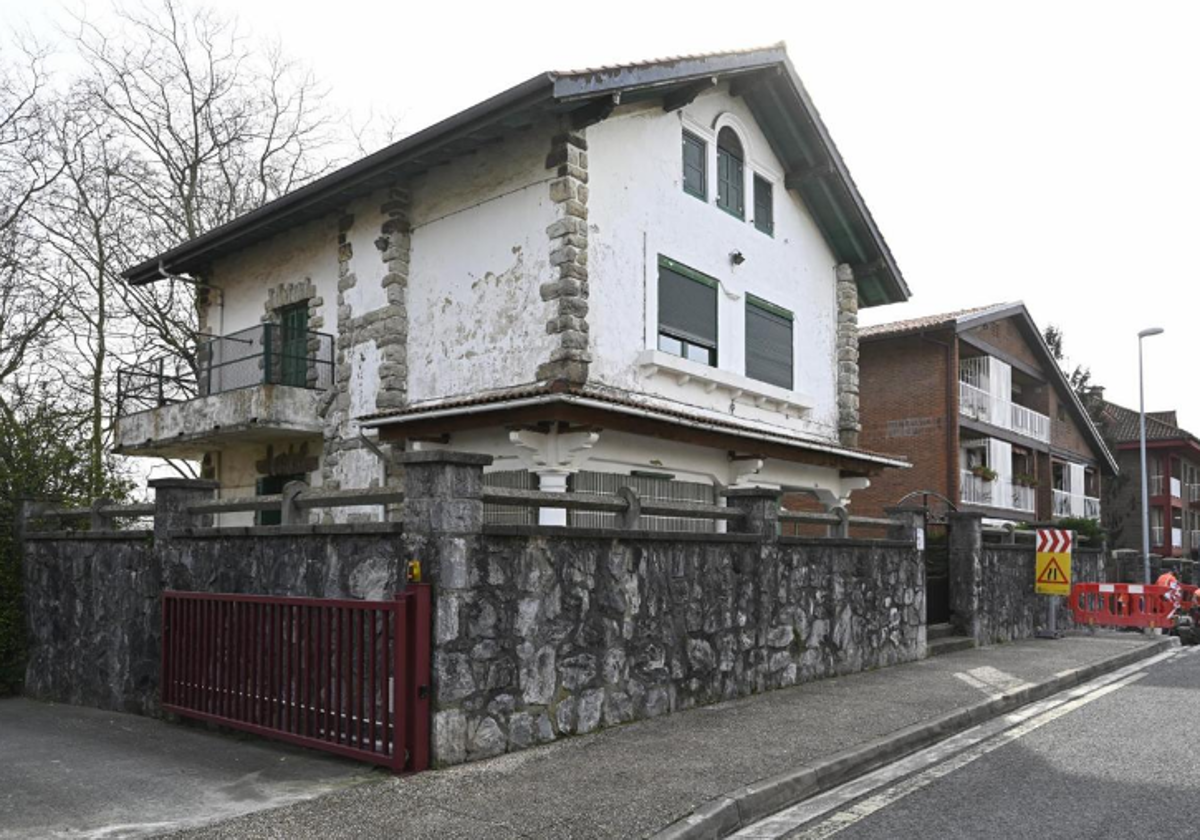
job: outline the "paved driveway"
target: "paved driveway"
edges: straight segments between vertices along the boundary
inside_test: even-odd
[[[366,766],[258,739],[242,738],[136,716],[16,698],[0,700],[0,840],[20,838],[123,838],[147,836],[293,803],[356,784],[387,778],[385,773]]]

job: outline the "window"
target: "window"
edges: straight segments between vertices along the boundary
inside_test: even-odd
[[[744,155],[741,143],[736,134],[730,127],[721,128],[718,137],[718,163],[717,168],[718,184],[717,205],[738,218],[744,220]]]
[[[709,366],[717,366],[717,281],[664,257],[660,257],[658,290],[659,322],[658,350]]]
[[[773,189],[772,184],[761,176],[754,175],[754,224],[758,230],[769,235],[773,235]]]
[[[256,482],[256,496],[281,494],[286,484],[295,481],[307,481],[307,474],[293,474],[291,475],[278,475],[261,477]],[[256,524],[263,526],[281,524],[281,512],[277,510],[263,510],[256,513]]]
[[[751,295],[746,295],[746,376],[789,390],[793,389],[793,314],[788,311]]]
[[[682,156],[683,170],[683,188],[685,192],[707,202],[707,181],[706,177],[707,159],[706,143],[690,132],[684,131]]]

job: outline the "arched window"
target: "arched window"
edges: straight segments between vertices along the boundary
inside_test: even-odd
[[[744,219],[744,154],[742,144],[736,133],[730,127],[724,127],[719,131],[717,147],[718,206],[740,219]]]

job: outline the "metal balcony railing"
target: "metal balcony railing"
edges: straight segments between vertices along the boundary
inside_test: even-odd
[[[1187,492],[1188,490],[1188,498],[1189,502],[1200,502],[1200,484],[1193,483],[1188,485]]]
[[[119,369],[117,373],[117,415],[121,416],[206,396],[264,384],[274,384],[325,391],[333,385],[333,336],[311,331],[291,331],[275,324],[263,324],[245,330],[203,341],[193,357],[163,356]]]
[[[1164,546],[1164,526],[1151,526],[1151,546]]]
[[[1064,490],[1054,489],[1052,493],[1052,500],[1053,516],[1058,517],[1083,517],[1096,520],[1100,519],[1100,499]]]
[[[1200,548],[1200,530],[1191,530],[1189,535],[1190,539],[1189,544],[1190,548]]]
[[[1164,484],[1164,476],[1160,474],[1161,475],[1150,475],[1148,483],[1149,495],[1154,496],[1159,496],[1163,494]]]
[[[1083,496],[1084,510],[1084,516],[1090,519],[1099,520],[1101,515],[1100,512],[1100,499],[1095,497]]]
[[[1072,516],[1071,494],[1067,491],[1056,489],[1052,490],[1053,515],[1057,517],[1067,517]]]
[[[1043,442],[1050,442],[1050,424],[1049,417],[1017,404],[999,398],[976,386],[960,380],[960,414],[976,420],[1011,430]]]

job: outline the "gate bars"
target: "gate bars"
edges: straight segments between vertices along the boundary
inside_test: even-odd
[[[168,591],[163,593],[161,699],[163,710],[389,767],[395,772],[415,772],[429,768],[430,585],[411,584],[391,601],[365,601]]]

